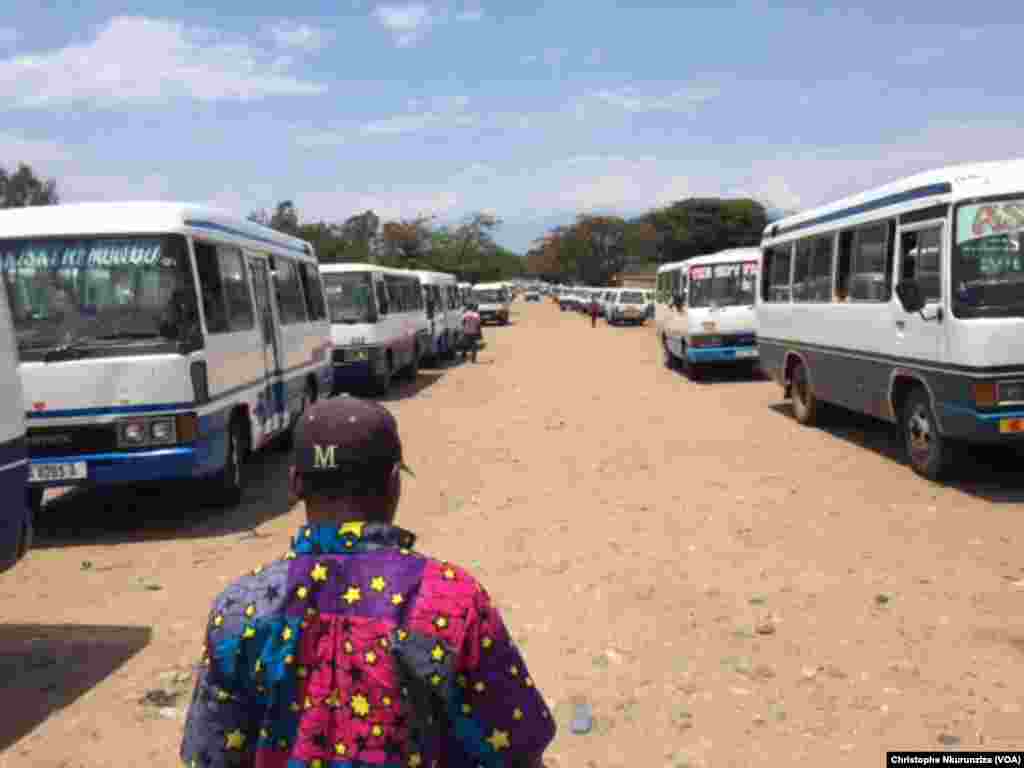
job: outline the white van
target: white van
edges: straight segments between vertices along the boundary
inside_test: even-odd
[[[461,328],[462,311],[458,296],[458,288],[455,276],[447,273],[421,270],[414,272],[419,278],[423,287],[428,322],[432,341],[425,358],[433,364],[440,360],[452,360],[459,347],[462,333]]]
[[[615,302],[619,289],[615,288],[611,288],[602,291],[599,298],[600,312],[601,316],[608,318],[610,309]]]
[[[17,347],[5,287],[5,280],[0,280],[0,392],[4,393],[0,400],[0,500],[0,572],[9,569],[24,555],[31,544],[32,532],[32,520],[26,495],[28,462],[25,441],[24,403],[18,369]]]
[[[507,286],[503,283],[482,283],[474,286],[471,295],[472,302],[478,305],[478,310],[483,323],[490,321],[503,325],[508,325],[510,315],[511,297]]]
[[[671,299],[658,317],[658,339],[664,353],[666,366],[674,369],[680,361],[691,378],[699,378],[703,366],[743,362],[753,366],[758,362],[757,331],[757,317],[754,306],[761,256],[760,248],[734,248],[659,268],[659,285],[671,285]]]
[[[321,264],[320,270],[326,291],[333,345],[333,392],[368,386],[380,395],[389,390],[393,376],[403,374],[409,379],[416,379],[421,359],[428,356],[432,341],[427,319],[420,278],[416,273],[364,263]]]
[[[19,349],[26,416],[31,503],[38,508],[46,488],[60,486],[125,486],[182,480],[208,480],[207,496],[229,505],[241,501],[246,455],[290,434],[306,405],[329,390],[331,339],[317,261],[310,244],[228,213],[194,205],[171,203],[96,203],[32,207],[0,211],[0,272],[6,280]]]
[[[611,325],[616,325],[628,323],[642,325],[646,319],[647,311],[646,297],[641,289],[622,288],[615,291],[614,296],[606,311],[607,322]]]

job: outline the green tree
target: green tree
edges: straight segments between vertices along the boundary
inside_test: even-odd
[[[30,166],[21,162],[13,174],[0,167],[0,208],[9,208],[48,205],[56,205],[59,201],[56,183],[53,179],[45,180],[38,178]]]

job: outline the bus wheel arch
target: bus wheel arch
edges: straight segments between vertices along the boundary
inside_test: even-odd
[[[794,416],[799,423],[805,426],[812,426],[816,423],[820,408],[820,404],[814,390],[812,377],[808,366],[803,357],[795,353],[791,353],[786,362],[786,373],[785,380],[788,384],[788,391],[792,401]]]
[[[213,485],[217,503],[223,506],[236,506],[241,500],[244,488],[244,467],[252,440],[252,423],[247,405],[238,405],[229,413],[225,434],[225,459],[223,467],[213,476]]]
[[[913,376],[894,377],[891,397],[897,422],[900,426],[906,457],[915,473],[933,482],[941,480],[948,470],[952,462],[953,445],[949,439],[944,437],[935,414],[934,401],[931,391],[925,383]]]

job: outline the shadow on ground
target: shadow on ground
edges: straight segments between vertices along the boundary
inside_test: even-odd
[[[202,487],[183,483],[156,489],[112,491],[86,490],[68,492],[47,502],[37,522],[33,547],[40,549],[96,543],[110,544],[136,541],[219,536],[238,534],[255,537],[260,536],[254,528],[289,512],[288,471],[291,453],[272,447],[252,456],[246,466],[246,486],[242,502],[236,508],[226,509],[204,503]]]
[[[1024,503],[1024,476],[1021,472],[1022,451],[1006,446],[971,446],[961,445],[956,447],[954,463],[943,484],[987,501],[1001,503]],[[907,465],[899,428],[892,424],[834,406],[823,408],[816,427],[834,437],[873,452],[889,460],[903,465]],[[772,412],[793,419],[792,403],[786,402],[770,405]],[[905,471],[913,471],[907,466]]]
[[[146,646],[151,640],[151,628],[135,626],[38,625],[0,625],[0,679],[6,704],[0,723],[0,751],[14,744],[53,713],[69,705],[86,692],[100,683]]]

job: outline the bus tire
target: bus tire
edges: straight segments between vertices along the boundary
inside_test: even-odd
[[[29,510],[34,517],[39,516],[42,512],[45,489],[40,487],[30,487],[26,489],[26,502]]]
[[[947,471],[951,463],[952,447],[950,441],[939,433],[933,410],[926,392],[920,387],[916,387],[907,395],[901,415],[901,424],[905,448],[910,465],[915,473],[931,481],[939,481]]]
[[[246,454],[245,421],[243,416],[236,414],[231,418],[226,437],[226,451],[224,467],[216,473],[212,479],[213,492],[218,506],[231,507],[238,505],[242,498],[244,486],[244,467]]]
[[[819,411],[819,402],[814,393],[807,372],[806,366],[802,361],[798,361],[794,364],[791,374],[791,393],[795,419],[804,426],[812,426],[816,423]]]

